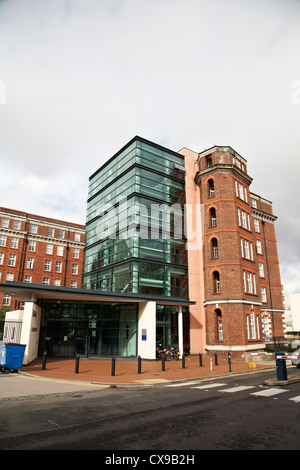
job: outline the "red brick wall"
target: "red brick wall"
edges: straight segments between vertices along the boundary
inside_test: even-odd
[[[0,208],[0,236],[6,236],[6,246],[0,246],[0,251],[4,256],[0,269],[0,282],[5,283],[7,278],[7,274],[13,274],[13,282],[25,282],[25,276],[31,276],[31,283],[44,284],[44,278],[49,278],[49,285],[55,285],[55,280],[59,281],[61,286],[71,287],[71,282],[75,280],[77,289],[81,287],[81,281],[83,261],[84,235],[85,226],[80,225],[34,215],[22,212],[4,208]],[[9,266],[9,255],[16,255],[16,261],[14,266]],[[34,258],[32,270],[27,266],[28,258]],[[50,271],[45,270],[45,260],[51,261]],[[12,241],[14,238],[18,239],[18,244],[17,248],[12,247]],[[10,309],[19,308],[11,298]],[[56,263],[61,262],[61,268],[60,272],[56,272]],[[73,264],[78,266],[77,274],[72,273]],[[52,245],[52,254],[47,253],[47,245]],[[30,242],[35,242],[34,251],[30,251]],[[3,294],[0,292],[0,306],[3,306]],[[62,247],[62,255],[58,254],[57,247]],[[8,226],[3,226],[6,220],[8,220]],[[37,233],[34,233],[34,226],[37,226]],[[15,226],[15,221],[20,222],[19,226]],[[49,229],[54,230],[54,233],[49,233]],[[75,239],[80,236],[80,241]],[[60,230],[65,232],[60,234]]]
[[[240,159],[239,168],[231,162],[236,162],[233,152],[215,150],[209,156],[207,151],[199,160],[199,171],[196,177],[197,182],[200,186],[201,202],[204,206],[204,246],[203,251],[205,304],[206,314],[207,344],[228,346],[239,345],[245,345],[249,346],[263,343],[262,318],[262,311],[271,308],[270,283],[273,309],[283,309],[280,275],[273,214],[271,203],[257,196],[257,211],[253,213],[251,195],[249,189],[252,179],[246,174],[247,168],[245,161]],[[283,336],[282,312],[275,312],[273,317],[275,324],[275,337]],[[216,269],[220,274],[220,293],[215,293],[213,287],[213,273]],[[243,274],[245,270],[247,290],[247,273],[251,273],[252,293],[245,292]],[[249,252],[252,243],[252,254],[242,256],[241,245],[241,238],[249,243]],[[218,242],[218,257],[214,259],[211,240],[215,238]],[[223,335],[223,340],[219,342],[217,324],[218,320],[222,319]],[[257,305],[261,300],[261,286],[266,287],[267,303]],[[264,218],[265,224],[260,220],[260,233],[255,232],[254,217]],[[238,208],[242,220],[242,210],[246,216],[246,228],[239,223],[238,214]],[[216,225],[211,225],[211,208],[216,210]],[[257,239],[261,240],[262,250],[262,255],[257,253],[256,244]],[[259,269],[259,261],[264,264],[264,277],[260,278]],[[254,312],[254,326],[251,331],[250,316],[250,311]],[[212,196],[209,182],[213,182],[214,192]],[[220,309],[221,318],[216,315],[216,307]],[[256,293],[254,291],[253,274],[255,278]],[[265,239],[267,248],[267,257],[265,247]],[[240,300],[244,302],[231,302]]]

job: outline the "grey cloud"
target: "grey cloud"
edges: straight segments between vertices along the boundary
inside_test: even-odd
[[[297,241],[300,223],[298,215],[299,186],[297,182],[300,168],[300,109],[294,85],[300,80],[300,3],[296,0],[244,0],[213,0],[209,2],[197,0],[83,0],[8,0],[0,2],[0,80],[5,83],[6,97],[5,104],[0,104],[0,153],[2,180],[1,205],[57,217],[84,222],[87,193],[88,176],[137,133],[176,151],[185,146],[199,152],[214,145],[230,145],[248,160],[249,172],[254,179],[251,190],[273,201],[278,220],[276,226],[283,281],[289,290],[300,290],[300,255]]]

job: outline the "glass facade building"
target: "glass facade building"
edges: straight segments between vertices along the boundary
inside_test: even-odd
[[[157,145],[136,137],[96,172],[90,179],[86,226],[86,247],[83,271],[83,287],[87,289],[98,289],[105,292],[137,293],[188,299],[187,255],[184,234],[185,174],[183,156]]]

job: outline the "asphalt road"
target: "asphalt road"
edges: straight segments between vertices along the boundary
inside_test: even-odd
[[[111,458],[115,459],[123,455],[122,451],[127,451],[126,455],[140,456],[145,454],[138,452],[147,449],[151,455],[187,454],[194,455],[195,465],[200,454],[194,451],[207,450],[284,450],[300,449],[300,382],[282,387],[268,387],[263,384],[265,379],[274,377],[274,371],[220,377],[213,379],[203,379],[177,386],[162,384],[149,387],[125,387],[96,389],[92,388],[61,394],[28,396],[21,399],[1,400],[0,405],[0,450],[102,450],[102,459]],[[165,463],[151,461],[154,465]],[[133,461],[126,463],[136,467]]]

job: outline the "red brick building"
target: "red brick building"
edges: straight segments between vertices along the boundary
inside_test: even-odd
[[[241,353],[262,350],[269,338],[278,339],[284,336],[284,313],[276,238],[274,224],[276,218],[273,214],[271,202],[249,191],[252,178],[247,174],[247,161],[230,147],[214,147],[198,154],[187,149],[180,150],[186,157],[187,180],[187,202],[201,204],[203,216],[203,244],[200,250],[189,257],[189,292],[190,298],[197,301],[197,306],[191,308],[191,344],[204,344],[204,350],[222,353],[232,352]],[[193,324],[195,338],[193,342]]]
[[[56,286],[80,288],[81,284],[85,230],[85,226],[77,224],[49,218],[11,209],[0,207],[0,282],[13,281]],[[18,308],[17,302],[0,292],[0,306],[7,306],[11,310]]]

